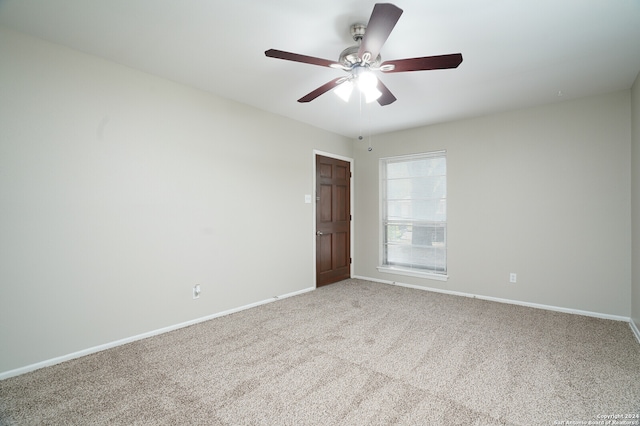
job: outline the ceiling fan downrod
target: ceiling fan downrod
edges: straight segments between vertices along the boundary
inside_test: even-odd
[[[350,26],[350,30],[352,37],[357,44],[344,49],[339,56],[338,63],[342,65],[346,71],[351,71],[356,66],[366,66],[370,67],[374,70],[378,69],[382,61],[380,54],[372,63],[371,61],[371,52],[365,52],[360,58],[359,53],[362,39],[364,38],[367,26],[365,24],[357,23]]]

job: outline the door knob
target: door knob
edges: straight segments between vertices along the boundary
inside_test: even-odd
[[[323,233],[319,231],[318,232],[317,230],[316,235],[319,236],[323,235]]]

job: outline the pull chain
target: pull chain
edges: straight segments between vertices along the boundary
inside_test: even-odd
[[[373,150],[372,145],[371,126],[371,110],[370,107],[367,111],[368,131],[368,136],[369,142],[368,151],[370,152]]]
[[[358,139],[361,140],[363,139],[362,130],[362,125],[363,121],[362,114],[362,92],[358,90],[359,96],[359,135]]]

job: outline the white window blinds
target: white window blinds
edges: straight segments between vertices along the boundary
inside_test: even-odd
[[[446,151],[439,151],[430,153],[381,159],[382,244],[382,266],[418,272],[446,275],[447,271],[446,170]]]

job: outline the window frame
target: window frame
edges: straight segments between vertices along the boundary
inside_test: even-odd
[[[448,225],[446,205],[447,195],[447,190],[445,189],[445,194],[443,199],[445,203],[445,217],[444,222],[435,221],[444,227],[444,272],[439,272],[433,269],[400,266],[391,264],[385,264],[386,259],[385,252],[387,243],[386,240],[385,225],[388,224],[387,215],[387,199],[386,195],[387,171],[387,167],[390,162],[395,162],[405,160],[409,161],[418,159],[429,158],[444,158],[446,166],[447,160],[447,154],[446,150],[441,150],[405,155],[379,158],[379,235],[379,256],[377,269],[379,272],[423,278],[441,281],[448,281],[448,242],[447,229]],[[448,174],[445,167],[445,188]],[[407,223],[415,223],[415,221],[408,220]]]

